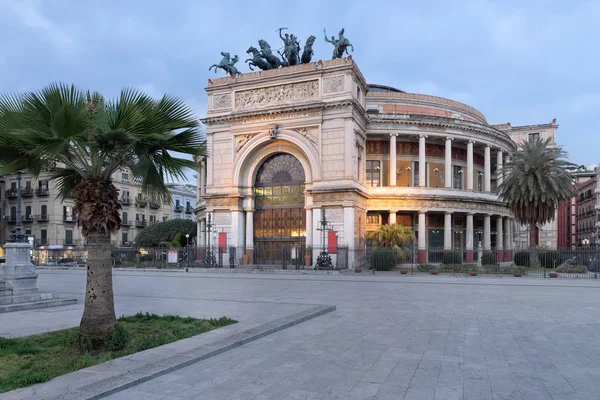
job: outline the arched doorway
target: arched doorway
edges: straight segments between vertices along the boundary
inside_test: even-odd
[[[306,229],[306,213],[304,206],[305,173],[301,164],[297,158],[287,153],[277,153],[265,160],[258,170],[254,184],[255,205],[254,220],[254,241],[256,246],[255,250],[261,253],[263,259],[279,260],[287,257],[296,258],[305,241]]]

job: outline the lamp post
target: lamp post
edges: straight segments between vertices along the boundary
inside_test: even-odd
[[[316,230],[321,231],[321,242],[322,248],[320,252],[316,262],[315,269],[333,269],[333,266],[331,258],[327,250],[327,232],[334,230],[326,219],[325,210],[326,209],[322,209],[322,218]]]
[[[188,234],[186,234],[186,267],[185,271],[188,272],[189,272],[189,239],[190,235]]]
[[[26,242],[26,237],[21,231],[22,226],[21,211],[21,176],[23,171],[17,171],[17,204],[16,225],[16,229],[14,233],[11,233],[10,237],[11,241],[17,243],[21,243]]]
[[[216,262],[214,255],[212,254],[211,247],[211,241],[210,243],[211,235],[211,230],[214,225],[212,224],[211,219],[211,215],[212,214],[208,213],[205,231],[207,236],[207,246],[208,248],[206,252],[205,259],[205,263],[210,266],[213,266]]]

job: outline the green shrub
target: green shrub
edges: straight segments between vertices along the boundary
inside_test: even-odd
[[[437,269],[434,265],[430,264],[419,264],[417,267],[418,272],[431,272],[436,270]]]
[[[512,275],[520,273],[520,274],[524,274],[525,272],[526,267],[520,266],[514,265],[516,264],[512,264],[508,266],[504,271],[506,274],[510,274]]]
[[[564,262],[563,258],[558,251],[540,251],[539,254],[540,266],[547,268],[554,268],[560,266]]]
[[[482,265],[490,265],[497,264],[498,260],[497,261],[497,256],[495,252],[484,252],[482,256]]]
[[[457,251],[452,251],[450,252],[445,252],[443,253],[442,262],[444,264],[461,264],[462,262],[462,253]]]
[[[559,266],[558,266],[555,271],[557,272],[564,273],[586,273],[588,272],[588,268],[586,266],[582,265],[573,265],[563,264]]]
[[[452,273],[464,273],[468,272],[468,265],[470,264],[441,264],[439,268],[440,273],[441,272]]]
[[[124,349],[129,342],[131,337],[128,331],[121,325],[117,323],[113,329],[106,334],[103,347],[107,351],[116,351]]]
[[[394,251],[387,249],[374,249],[371,255],[371,266],[373,270],[380,271],[389,271],[395,268],[396,260],[396,254]]]
[[[489,264],[485,265],[485,272],[489,274],[498,274],[503,272],[503,271],[498,263],[493,263],[495,264]]]
[[[530,267],[530,261],[529,252],[525,251],[519,251],[514,253],[513,261],[516,266],[529,267]]]

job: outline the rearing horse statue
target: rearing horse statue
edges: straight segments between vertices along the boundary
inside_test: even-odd
[[[245,52],[249,54],[252,53],[253,57],[252,59],[248,59],[244,62],[248,63],[250,70],[254,71],[253,66],[255,66],[263,70],[267,70],[272,69],[272,66],[262,57],[260,53],[255,47],[252,46]]]
[[[229,53],[225,52],[220,52],[223,58],[219,64],[214,64],[209,67],[209,72],[213,68],[215,68],[215,74],[217,71],[217,69],[221,68],[232,76],[236,75],[240,73],[234,65],[234,64],[238,62],[239,58],[236,54],[232,59]]]

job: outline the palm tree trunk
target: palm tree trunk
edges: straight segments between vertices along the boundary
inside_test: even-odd
[[[529,227],[529,238],[530,260],[530,266],[533,268],[540,268],[540,263],[537,250],[536,237],[536,231],[537,227],[535,223],[531,223]]]
[[[113,292],[111,256],[110,238],[110,234],[101,232],[90,232],[87,237],[88,259],[87,278],[84,310],[80,325],[80,341],[90,339],[93,348],[97,348],[102,345],[106,333],[114,328],[116,321]]]

